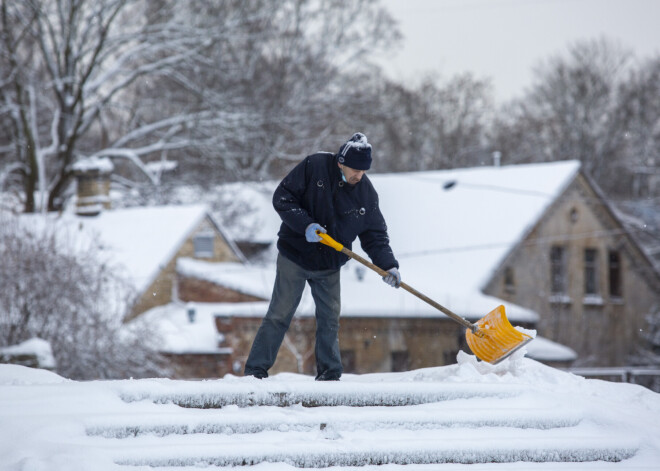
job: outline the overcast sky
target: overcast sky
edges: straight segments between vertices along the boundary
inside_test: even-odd
[[[531,84],[533,67],[551,55],[565,53],[567,46],[577,40],[596,38],[603,36],[617,40],[632,51],[638,59],[660,54],[660,0],[381,0],[397,20],[404,36],[403,48],[383,59],[385,70],[394,78],[404,81],[413,80],[427,71],[437,72],[444,78],[462,72],[471,71],[479,78],[490,77],[498,100],[505,100],[521,95],[523,89]]]

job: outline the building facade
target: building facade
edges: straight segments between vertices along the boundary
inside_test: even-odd
[[[574,366],[616,366],[628,364],[630,357],[641,344],[640,332],[646,327],[646,316],[660,309],[660,282],[651,262],[623,226],[613,210],[590,180],[580,173],[521,241],[513,249],[484,289],[486,293],[534,310],[541,317],[537,329],[543,336],[572,348],[580,356]]]

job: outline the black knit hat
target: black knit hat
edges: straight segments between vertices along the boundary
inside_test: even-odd
[[[370,168],[372,160],[371,155],[372,148],[364,134],[358,132],[353,135],[350,140],[341,146],[338,155],[338,162],[351,168],[357,170],[367,170]]]

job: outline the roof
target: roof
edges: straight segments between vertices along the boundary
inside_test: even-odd
[[[62,234],[62,239],[75,245],[78,250],[84,250],[89,247],[98,248],[102,258],[117,266],[120,272],[138,293],[144,292],[153,282],[167,263],[173,258],[183,243],[206,217],[211,217],[206,205],[141,207],[107,210],[96,216],[81,216],[71,213],[60,214],[56,213],[21,215],[21,221],[35,226],[48,227]],[[240,253],[229,239],[225,237],[239,257]],[[213,221],[217,228],[222,233],[219,225]]]
[[[503,301],[483,294],[482,290],[506,256],[538,221],[547,209],[577,176],[581,165],[576,161],[419,172],[369,175],[380,197],[380,208],[386,219],[392,248],[400,264],[400,271],[405,282],[458,314],[469,319],[478,319]],[[379,277],[352,260],[342,271],[342,315],[403,315],[418,316],[439,315],[435,309],[402,290],[391,289],[382,283]],[[247,190],[235,192],[238,205],[243,195],[250,195],[246,206],[253,210],[243,212],[236,225],[239,232],[232,232],[233,237],[244,240],[249,233],[240,233],[240,228],[259,227],[258,238],[270,233],[270,241],[274,243],[280,222],[271,206],[272,192],[278,182],[245,185]],[[274,277],[274,266],[243,268],[227,265],[203,268],[199,263],[196,269],[222,284],[246,293],[269,297]],[[538,317],[533,311],[504,302],[509,320],[521,322],[535,321]],[[314,312],[310,296],[306,293],[299,309],[301,313]],[[365,256],[357,241],[352,248],[356,253]],[[192,271],[192,265],[183,265]]]

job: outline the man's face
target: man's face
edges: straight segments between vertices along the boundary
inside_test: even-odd
[[[365,172],[364,170],[356,170],[341,164],[338,164],[343,173],[345,178],[350,185],[354,185],[359,183]]]

